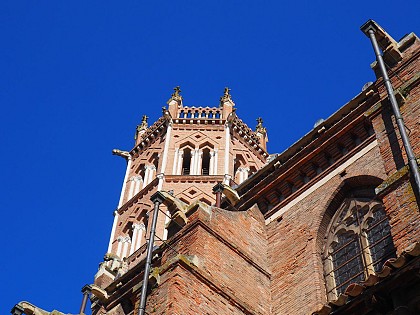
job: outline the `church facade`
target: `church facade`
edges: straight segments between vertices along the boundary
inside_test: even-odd
[[[267,132],[260,117],[254,130],[249,127],[237,116],[230,91],[226,88],[217,107],[189,107],[184,105],[179,87],[175,88],[160,118],[149,126],[147,117],[137,126],[134,147],[129,151],[113,150],[113,154],[121,157],[128,163],[116,212],[107,252],[90,288],[92,315],[138,315],[148,242],[154,209],[153,196],[158,193],[160,198],[147,295],[145,314],[416,314],[420,313],[420,197],[409,161],[378,63],[371,66],[378,78],[326,120],[317,122],[312,130],[281,154],[271,155],[267,152]],[[412,32],[397,42],[375,22],[370,21],[383,54],[398,105],[415,157],[420,157],[420,39]],[[35,314],[29,306],[22,306],[27,315]]]

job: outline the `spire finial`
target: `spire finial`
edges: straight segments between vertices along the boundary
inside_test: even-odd
[[[231,95],[230,93],[231,89],[227,87],[224,88],[224,92],[223,96],[220,97],[220,101],[221,105],[225,102],[230,101],[232,101]]]
[[[137,139],[138,135],[139,132],[142,131],[146,130],[148,127],[148,123],[147,121],[149,117],[143,114],[141,124],[137,125],[136,130],[135,136],[135,140]]]
[[[180,86],[176,86],[173,90],[174,90],[174,93],[172,93],[170,98],[167,103],[169,104],[172,100],[174,100],[178,102],[180,102],[184,99],[183,98],[180,93],[181,93],[181,91]]]
[[[147,122],[149,117],[147,115],[143,115],[142,118],[141,124],[138,126],[142,129],[146,129],[148,126],[148,122]]]
[[[257,123],[256,129],[255,131],[264,134],[262,133],[266,133],[266,129],[263,125],[263,119],[260,117],[259,117],[256,119]]]

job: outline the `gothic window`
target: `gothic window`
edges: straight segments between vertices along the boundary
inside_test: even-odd
[[[202,161],[202,167],[201,174],[204,175],[209,175],[210,163],[210,149],[206,148],[203,150]]]
[[[159,153],[155,152],[150,159],[150,162],[155,166],[156,172],[158,168],[159,158]]]
[[[183,152],[182,170],[182,175],[188,175],[190,174],[191,160],[191,149],[187,148],[185,148]]]
[[[390,258],[395,257],[395,250],[390,232],[390,226],[382,205],[380,202],[364,197],[351,197],[344,200],[332,219],[328,229],[323,259],[328,298],[332,300],[337,298],[339,294],[343,293],[349,284],[360,282],[366,280],[369,275],[381,270],[385,261]]]

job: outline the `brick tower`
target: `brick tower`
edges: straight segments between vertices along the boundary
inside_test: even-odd
[[[255,132],[237,117],[235,105],[231,97],[229,88],[225,88],[218,107],[184,107],[180,88],[176,87],[168,102],[168,108],[163,107],[161,117],[149,127],[145,114],[136,129],[134,147],[129,151],[113,150],[113,154],[122,157],[128,162],[118,207],[114,214],[114,219],[108,248],[105,260],[95,277],[95,285],[103,288],[144,260],[147,232],[150,227],[149,212],[153,212],[153,204],[149,198],[157,191],[168,191],[168,197],[173,195],[173,201],[187,205],[195,204],[212,205],[215,199],[211,188],[220,182],[231,186],[242,182],[264,165],[269,155],[266,151],[267,135],[266,130],[262,125],[262,119],[258,118]],[[168,238],[168,224],[171,216],[167,205],[162,205],[156,228],[156,246]]]

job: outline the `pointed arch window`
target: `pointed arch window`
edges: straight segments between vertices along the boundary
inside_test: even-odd
[[[210,149],[208,148],[204,148],[202,152],[203,152],[202,159],[201,174],[204,175],[209,175],[210,165],[210,159],[211,161],[210,153]]]
[[[332,219],[327,232],[326,241],[323,258],[326,283],[328,296],[329,300],[337,299],[338,295],[344,292],[348,285],[366,280],[368,276],[381,270],[386,260],[395,256],[395,250],[390,230],[390,226],[382,204],[381,202],[364,197],[353,197],[349,198],[345,198]]]
[[[188,175],[190,174],[191,162],[192,155],[191,154],[191,149],[189,148],[185,148],[183,151],[182,171],[182,175]]]

